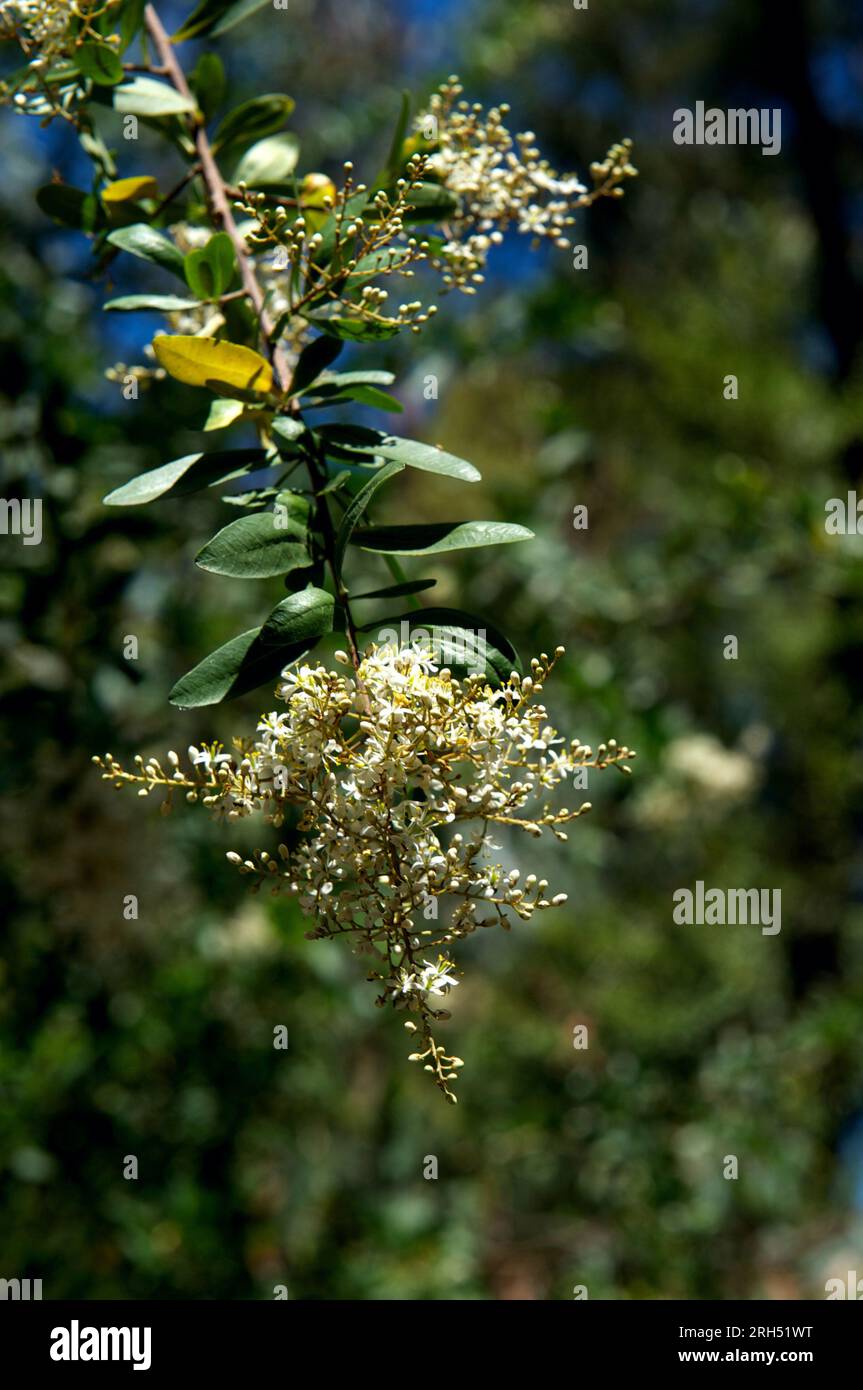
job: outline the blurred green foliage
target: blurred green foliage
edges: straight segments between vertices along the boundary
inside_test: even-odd
[[[631,785],[609,775],[588,789],[595,808],[567,844],[512,849],[571,899],[537,926],[471,941],[446,1038],[468,1060],[457,1108],[446,1107],[403,1061],[409,1046],[398,1022],[375,1011],[360,963],[330,943],[309,943],[292,905],[250,897],[223,859],[244,833],[114,796],[89,769],[93,751],[158,750],[251,727],[256,699],[186,715],[167,706],[170,683],[203,652],[246,625],[273,584],[244,586],[195,570],[194,551],[230,509],[201,495],[138,515],[106,513],[99,498],[134,472],[194,449],[181,388],[166,383],[132,403],[99,382],[110,353],[96,311],[102,291],[82,281],[67,238],[47,229],[26,196],[45,177],[20,127],[6,122],[18,185],[3,214],[0,265],[0,418],[5,494],[45,497],[44,544],[3,540],[3,901],[6,911],[0,996],[0,1275],[43,1278],[45,1297],[269,1298],[276,1283],[303,1298],[569,1298],[580,1283],[596,1298],[823,1297],[824,1280],[863,1259],[850,1141],[863,1109],[860,712],[863,689],[863,550],[858,538],[825,535],[824,502],[862,483],[858,123],[828,68],[861,53],[860,20],[828,3],[786,5],[781,33],[748,4],[608,3],[579,13],[557,0],[461,6],[447,29],[423,8],[298,3],[278,74],[265,22],[248,25],[229,57],[251,93],[273,79],[298,97],[298,128],[321,167],[384,146],[407,63],[425,88],[456,63],[471,92],[508,101],[560,166],[582,168],[622,134],[634,137],[641,178],[620,205],[597,208],[584,225],[589,271],[554,252],[528,271],[525,246],[504,249],[494,283],[393,363],[412,430],[476,461],[486,480],[469,498],[479,514],[531,525],[536,543],[440,566],[434,603],[463,600],[503,621],[525,655],[565,642],[568,656],[546,697],[559,725],[595,742],[612,734],[640,750]],[[784,105],[783,155],[671,144],[671,111],[698,99],[729,105]],[[782,888],[782,932],[673,926],[671,893],[701,878],[711,885]],[[417,520],[449,515],[447,484],[413,475],[408,496]],[[139,661],[122,658],[125,635],[139,637]],[[138,1156],[139,1181],[123,1180],[124,1156]],[[573,1049],[575,1025],[588,1024],[590,1048]],[[291,1033],[286,1054],[271,1046],[277,1024]],[[124,920],[125,895],[139,896],[139,920]],[[423,400],[428,374],[439,376],[439,401]],[[739,1158],[738,1181],[722,1178],[727,1154]],[[589,529],[573,529],[575,506],[589,507]],[[425,1156],[438,1157],[439,1180],[423,1179]],[[722,396],[733,372],[740,399]]]

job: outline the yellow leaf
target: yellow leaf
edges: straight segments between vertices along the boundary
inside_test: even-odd
[[[140,201],[141,199],[158,197],[158,185],[156,179],[150,176],[136,176],[118,180],[108,184],[101,194],[103,202],[107,204]]]
[[[246,347],[210,338],[185,335],[158,335],[153,341],[153,348],[157,359],[167,372],[181,382],[196,386],[208,386],[220,395],[225,395],[224,387],[266,394],[271,390],[273,378],[270,364],[260,354]]]

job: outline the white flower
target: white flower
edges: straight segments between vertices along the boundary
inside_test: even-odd
[[[201,766],[209,773],[214,766],[232,763],[232,756],[223,751],[218,751],[222,746],[214,744],[210,746],[204,745],[199,749],[193,745],[188,748],[189,756],[194,766]]]

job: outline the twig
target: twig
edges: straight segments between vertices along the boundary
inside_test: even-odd
[[[233,242],[243,285],[256,311],[262,336],[272,357],[276,381],[282,390],[288,390],[291,374],[283,351],[272,339],[273,325],[266,307],[264,294],[252,268],[247,247],[235,223],[228,199],[225,183],[218,168],[206,130],[200,118],[195,118],[194,140],[208,197],[215,216]],[[175,88],[183,96],[194,101],[184,73],[153,4],[148,4],[145,11],[146,27],[162,65]]]

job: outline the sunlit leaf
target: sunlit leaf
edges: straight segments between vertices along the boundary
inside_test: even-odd
[[[145,223],[137,223],[130,226],[118,229],[110,233],[107,239],[109,243],[140,258],[156,264],[185,280],[182,254],[168,238]]]
[[[443,450],[412,440],[405,439],[378,431],[357,426],[323,425],[315,431],[328,447],[335,445],[339,450],[396,461],[413,468],[472,482],[480,481],[481,475],[472,464]]]
[[[242,416],[245,407],[243,402],[230,399],[218,398],[211,403],[207,419],[203,427],[204,431],[212,431],[224,428]]]
[[[109,301],[103,306],[106,311],[157,311],[167,313],[185,311],[197,307],[198,300],[169,295],[162,295],[142,293],[122,297]]]
[[[534,533],[521,525],[487,521],[431,523],[413,525],[370,527],[355,531],[352,538],[352,543],[375,553],[418,555],[517,542],[534,538]]]
[[[285,132],[258,141],[243,155],[233,175],[233,183],[245,182],[251,188],[265,188],[282,185],[290,179],[296,167],[299,156],[299,140],[293,133]]]
[[[125,178],[111,182],[101,192],[102,202],[110,204],[117,204],[127,202],[135,202],[147,198],[157,198],[159,193],[157,181],[151,176],[138,176]]]
[[[108,505],[141,505],[167,495],[182,496],[241,475],[254,466],[263,466],[266,457],[262,449],[246,449],[192,454],[170,462],[140,475],[108,494],[103,501]]]
[[[196,108],[194,100],[181,94],[171,85],[146,76],[137,76],[113,89],[113,106],[120,114],[133,114],[145,117],[157,117],[193,113]]]
[[[153,349],[159,363],[176,379],[186,384],[197,386],[207,386],[221,394],[221,387],[228,386],[241,390],[266,394],[272,387],[272,367],[263,357],[252,349],[236,344],[188,335],[159,335],[153,341]]]

